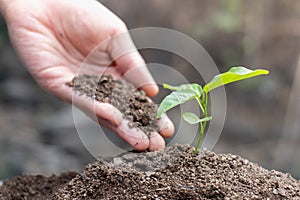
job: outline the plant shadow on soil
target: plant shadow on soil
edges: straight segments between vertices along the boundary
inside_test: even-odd
[[[162,151],[137,153],[133,152],[128,152],[112,158],[100,158],[93,163],[88,165],[82,173],[72,172],[47,177],[40,175],[27,175],[16,177],[10,180],[6,180],[0,188],[0,199],[119,199],[242,199],[300,199],[300,183],[289,175],[273,170],[267,170],[241,157],[229,154],[218,154],[208,151],[200,151],[196,157],[193,153],[194,148],[188,145],[173,145]],[[68,85],[74,88],[80,95],[84,95],[103,102],[111,103],[121,110],[125,118],[129,119],[131,127],[138,127],[147,133],[158,129],[155,118],[156,112],[156,105],[148,101],[144,93],[134,89],[132,85],[113,80],[109,75],[99,78],[92,76],[84,75],[75,78]],[[123,103],[118,103],[120,96],[119,92],[126,94],[120,97]],[[116,94],[112,99],[111,91]],[[118,88],[117,93],[114,88]]]

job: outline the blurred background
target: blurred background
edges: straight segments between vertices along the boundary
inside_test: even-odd
[[[214,150],[219,153],[228,153],[237,154],[270,169],[274,169],[290,173],[296,178],[300,179],[300,28],[300,1],[294,0],[287,1],[283,0],[250,1],[228,0],[192,0],[188,1],[172,0],[161,1],[157,0],[146,1],[132,0],[111,0],[102,2],[125,21],[129,29],[133,28],[149,26],[169,28],[179,31],[191,37],[203,45],[216,63],[221,72],[225,71],[231,66],[242,65],[252,68],[264,68],[271,71],[270,76],[245,81],[227,86],[227,116],[223,132]],[[57,173],[70,170],[81,170],[94,159],[87,151],[81,143],[76,131],[73,120],[71,106],[48,94],[37,85],[22,65],[10,43],[4,19],[0,18],[0,166],[0,180],[12,177],[24,173],[39,173],[46,174]],[[146,62],[157,62],[171,66],[180,71],[188,70],[189,64],[178,56],[165,52],[150,50],[141,50]],[[177,121],[176,112],[171,112],[170,117]],[[196,82],[191,72],[188,80]],[[155,100],[159,101],[163,95],[159,95]]]

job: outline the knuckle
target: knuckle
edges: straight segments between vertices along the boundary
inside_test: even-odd
[[[119,20],[119,21],[115,23],[115,24],[112,28],[112,35],[117,35],[124,32],[127,32],[128,30],[126,25],[123,21]]]

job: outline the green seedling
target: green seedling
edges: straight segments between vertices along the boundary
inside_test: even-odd
[[[208,93],[214,89],[233,82],[250,78],[261,75],[265,75],[269,73],[269,71],[262,69],[251,70],[241,66],[237,67],[233,67],[228,71],[224,73],[217,75],[208,83],[203,87],[196,83],[189,84],[185,84],[178,86],[172,86],[167,84],[163,84],[163,87],[172,91],[170,94],[163,99],[158,109],[157,118],[160,118],[162,114],[166,112],[172,108],[176,106],[184,103],[190,100],[195,99],[199,105],[202,115],[202,119],[195,114],[190,112],[185,112],[182,116],[185,121],[191,124],[200,124],[200,132],[199,137],[197,143],[195,147],[194,154],[196,155],[202,139],[204,134],[205,129],[208,121],[212,120],[212,116],[208,116],[208,110],[207,110],[209,98],[208,97]]]

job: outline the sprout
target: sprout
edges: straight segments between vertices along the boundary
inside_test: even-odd
[[[163,84],[163,87],[173,91],[167,96],[163,99],[158,109],[157,118],[160,118],[162,114],[174,107],[181,104],[193,99],[196,99],[201,111],[203,117],[201,118],[196,115],[196,114],[188,112],[183,113],[182,117],[186,121],[191,124],[200,124],[200,132],[198,140],[195,149],[194,154],[196,155],[202,139],[204,134],[205,129],[208,121],[212,120],[212,116],[208,116],[207,110],[208,102],[208,93],[214,89],[230,83],[254,77],[256,76],[269,74],[269,71],[263,69],[251,70],[241,66],[239,67],[233,67],[228,71],[224,73],[217,75],[208,83],[203,87],[198,84],[194,83],[190,84],[185,84],[178,86],[172,86],[167,84]]]

